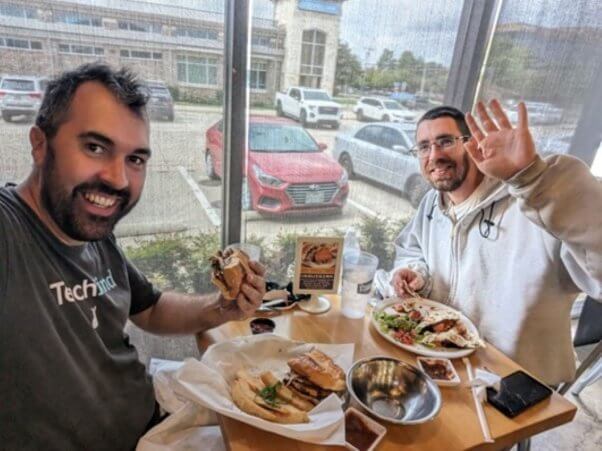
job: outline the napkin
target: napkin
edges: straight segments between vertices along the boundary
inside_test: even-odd
[[[473,380],[470,382],[470,386],[476,388],[476,392],[479,400],[483,403],[486,399],[486,388],[491,387],[497,391],[499,391],[501,378],[500,376],[494,373],[481,369],[476,369]]]

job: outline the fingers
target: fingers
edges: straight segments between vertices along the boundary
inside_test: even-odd
[[[472,135],[476,140],[479,143],[486,138],[485,137],[485,136],[476,122],[474,118],[471,113],[466,113],[465,118],[470,131]]]
[[[485,106],[482,102],[478,102],[477,107],[477,111],[479,118],[484,130],[489,133],[492,132],[497,131],[498,129],[497,125],[489,115]]]
[[[249,263],[250,268],[258,275],[260,276],[264,276],[266,271],[265,266],[260,263],[256,261],[250,260]]]
[[[482,152],[475,139],[473,137],[463,145],[465,149],[469,155],[477,165],[484,160]]]
[[[263,295],[265,291],[254,289],[251,285],[244,283],[241,288],[241,292],[237,297],[236,301],[239,309],[246,316],[252,314],[261,304],[263,299]]]
[[[526,106],[523,101],[518,104],[518,128],[525,129],[529,128],[528,127],[528,118]]]
[[[424,287],[425,283],[424,279],[420,274],[416,274],[416,276],[409,284],[410,288],[415,291],[419,291],[420,290]]]
[[[246,276],[245,282],[244,284],[243,282],[243,287],[245,283],[249,284],[254,288],[259,290],[263,289],[265,292],[265,288],[266,284],[265,279],[261,276],[257,274],[255,274],[247,273]]]
[[[497,99],[492,99],[489,104],[489,107],[493,114],[497,122],[502,129],[510,129],[512,128],[511,124],[500,103]]]

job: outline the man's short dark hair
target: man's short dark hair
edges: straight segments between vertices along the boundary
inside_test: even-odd
[[[465,116],[463,112],[456,108],[451,106],[441,106],[430,109],[418,120],[417,126],[422,122],[426,120],[432,120],[443,117],[449,117],[453,119],[457,125],[460,132],[463,136],[471,136],[471,134],[465,119]]]
[[[116,71],[104,63],[90,63],[62,73],[48,84],[40,109],[37,115],[35,123],[45,134],[48,139],[54,138],[61,124],[66,120],[76,89],[84,82],[93,81],[101,83],[125,106],[142,118],[146,117],[146,106],[149,97],[148,92],[144,85],[133,72],[125,68]]]

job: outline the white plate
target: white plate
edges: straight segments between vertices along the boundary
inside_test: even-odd
[[[401,348],[419,355],[430,357],[445,358],[451,359],[464,357],[469,355],[476,350],[473,348],[462,349],[454,348],[430,348],[420,344],[408,345],[400,342],[381,330],[374,316],[375,313],[385,310],[395,304],[402,302],[400,298],[389,298],[382,301],[373,311],[371,315],[371,323],[381,336]],[[445,305],[431,300],[414,298],[412,300],[419,304],[448,310],[456,313],[460,315],[460,320],[466,327],[468,331],[479,337],[478,330],[468,318],[460,312]]]

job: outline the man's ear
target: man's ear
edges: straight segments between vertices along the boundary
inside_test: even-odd
[[[29,138],[31,146],[32,151],[32,155],[35,167],[41,167],[45,159],[47,151],[47,141],[45,133],[37,126],[34,125],[30,130],[29,134]]]

